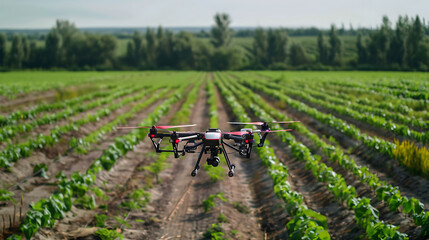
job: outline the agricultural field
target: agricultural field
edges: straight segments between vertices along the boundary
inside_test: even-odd
[[[152,239],[428,239],[429,233],[429,75],[424,73],[372,72],[295,72],[265,71],[220,72],[173,71],[145,71],[141,72],[13,72],[0,74],[0,239]],[[237,152],[228,152],[231,160],[236,166],[235,175],[228,178],[228,169],[224,159],[218,167],[207,166],[204,154],[198,176],[190,177],[198,154],[187,154],[179,159],[168,153],[155,154],[147,129],[117,129],[121,126],[137,126],[198,124],[186,130],[203,132],[209,128],[219,128],[223,131],[234,131],[255,126],[230,125],[226,122],[287,121],[301,121],[289,124],[270,124],[271,130],[290,128],[290,132],[270,133],[264,147],[255,147],[250,158],[241,158]]]

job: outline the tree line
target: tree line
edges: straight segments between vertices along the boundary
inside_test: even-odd
[[[356,37],[356,58],[343,60],[343,43],[340,36],[345,34],[343,25],[339,30],[333,24],[328,32],[312,28],[305,31],[298,29],[294,34],[304,33],[309,31],[314,34],[317,32],[317,57],[310,57],[307,50],[297,41],[291,41],[287,29],[267,29],[259,28],[245,34],[251,34],[253,39],[250,46],[237,47],[231,43],[234,33],[230,28],[231,20],[229,15],[220,13],[215,15],[209,36],[210,41],[206,41],[189,32],[174,33],[161,27],[154,29],[148,28],[145,33],[136,31],[127,42],[125,55],[117,56],[118,41],[116,37],[110,34],[83,33],[71,22],[57,19],[55,26],[44,36],[44,46],[38,46],[36,41],[29,39],[24,35],[14,35],[8,48],[6,35],[0,33],[0,70],[29,69],[105,70],[167,70],[171,69],[190,70],[271,69],[317,69],[321,70],[338,69],[397,70],[429,70],[429,44],[426,24],[417,16],[413,18],[400,16],[394,27],[388,18],[384,16],[380,28],[369,31],[358,31]]]

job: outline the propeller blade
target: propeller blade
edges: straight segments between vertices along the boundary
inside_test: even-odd
[[[175,128],[188,127],[192,127],[197,125],[195,124],[192,124],[188,125],[184,125],[168,126],[141,126],[125,127],[117,127],[117,129],[127,129],[144,128],[153,128],[153,127],[157,129],[164,129]]]
[[[281,122],[273,121],[274,122],[270,122],[270,123],[285,124],[290,123],[301,122],[299,121],[285,121]]]
[[[249,124],[256,125],[261,125],[264,123],[262,122],[247,122],[249,123],[243,122],[227,122],[230,124],[241,124],[245,125]]]
[[[184,125],[168,126],[155,126],[155,128],[160,129],[164,129],[175,128],[190,127],[196,126],[196,124],[191,124],[189,125]]]
[[[191,135],[193,136],[191,136],[183,137],[177,138],[181,141],[189,139],[196,138],[199,136],[197,135]]]
[[[265,123],[263,122],[227,122],[230,124],[241,124],[248,125],[246,124],[258,125],[262,125]],[[299,121],[285,121],[281,122],[275,121],[271,121],[273,122],[266,122],[269,123],[286,124],[288,123],[301,122]]]
[[[280,130],[275,130],[261,131],[263,133],[277,132],[288,131],[292,131],[292,129],[284,129]]]
[[[140,126],[136,127],[115,127],[118,129],[130,129],[145,128],[151,128],[153,127],[143,126]]]
[[[226,134],[239,135],[242,136],[240,135],[252,134],[248,132],[236,131],[234,132],[223,132],[221,133]]]

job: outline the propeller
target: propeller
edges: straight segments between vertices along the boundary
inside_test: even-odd
[[[246,124],[257,125],[262,125],[265,123],[263,122],[227,122],[230,124],[241,124],[248,125]],[[281,122],[274,121],[270,122],[266,122],[266,123],[270,123],[285,124],[290,123],[299,122],[301,121],[287,121]]]
[[[245,131],[236,131],[234,132],[222,132],[222,134],[227,134],[238,135],[242,135],[251,134],[251,132]]]
[[[292,129],[284,129],[280,130],[268,130],[264,131],[258,130],[254,130],[254,132],[268,133],[273,132],[277,132],[288,131],[292,131]]]
[[[127,129],[144,128],[148,128],[165,129],[174,128],[191,127],[196,126],[196,124],[191,124],[189,125],[184,125],[168,126],[145,126],[129,127],[117,127],[117,129]]]

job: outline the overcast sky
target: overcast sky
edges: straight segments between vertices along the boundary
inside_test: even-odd
[[[153,27],[161,25],[165,27],[198,26],[211,26],[213,22],[213,16],[218,12],[225,12],[231,15],[232,21],[232,26],[291,27],[308,27],[313,26],[327,28],[333,23],[340,26],[343,22],[347,29],[351,23],[355,27],[375,27],[380,25],[382,16],[387,15],[393,23],[399,15],[419,16],[429,20],[429,0],[294,0],[186,0],[182,1],[172,0],[70,0],[0,0],[0,28],[21,28],[25,29],[44,28],[51,28],[54,24],[56,19],[65,19],[75,23],[77,27]]]

